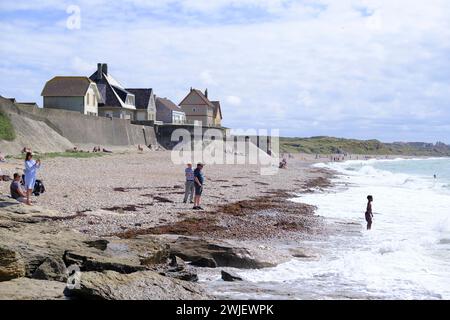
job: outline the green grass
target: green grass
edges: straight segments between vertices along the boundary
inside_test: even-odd
[[[35,153],[34,158],[37,159],[43,159],[64,158],[90,158],[101,157],[107,155],[106,153],[79,152],[65,151],[67,152],[62,152],[40,153]],[[21,159],[25,156],[23,155],[18,155],[14,156],[6,156],[6,158]]]
[[[10,141],[14,140],[16,136],[15,133],[14,128],[9,118],[4,112],[0,111],[0,140],[5,140]]]
[[[44,153],[36,155],[36,157],[38,157],[41,159],[47,159],[63,157],[68,158],[88,158],[101,157],[107,154],[103,153],[83,152],[53,152],[51,153]]]
[[[341,154],[345,153],[367,155],[401,155],[424,156],[450,156],[450,146],[440,143],[436,144],[424,143],[383,143],[377,140],[364,140],[348,139],[319,136],[321,137],[301,138],[280,138],[280,152],[316,154]]]

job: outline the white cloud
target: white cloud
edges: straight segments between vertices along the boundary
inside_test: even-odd
[[[228,96],[226,97],[226,101],[229,105],[233,106],[237,106],[241,105],[241,101],[242,102],[240,97],[236,96]]]
[[[209,70],[205,70],[200,73],[200,77],[202,81],[205,85],[217,85],[217,83],[213,77],[210,71]]]
[[[65,25],[65,9],[69,2],[45,1],[41,2],[9,1],[2,0],[0,9],[13,13],[16,8],[40,10],[35,16],[0,20],[1,36],[0,93],[8,96],[17,95],[19,100],[40,100],[39,93],[46,80],[57,74],[90,73],[96,70],[96,62],[108,62],[110,71],[126,86],[153,87],[158,95],[180,100],[191,86],[202,88],[208,86],[211,98],[222,100],[225,126],[241,126],[258,123],[284,129],[281,134],[310,135],[326,134],[363,136],[368,135],[396,141],[399,125],[406,125],[412,129],[403,136],[412,140],[448,140],[450,116],[448,105],[450,98],[450,68],[448,40],[450,36],[450,1],[434,0],[426,2],[419,0],[354,0],[346,1],[332,0],[284,1],[280,0],[156,1],[130,0],[118,3],[114,2],[80,0],[82,24],[80,30],[66,30]],[[56,20],[39,18],[43,8],[61,13]],[[429,133],[423,123],[431,123],[445,131]],[[28,74],[27,78],[9,76],[12,74]]]

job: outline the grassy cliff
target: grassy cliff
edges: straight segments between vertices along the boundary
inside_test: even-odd
[[[15,133],[14,128],[9,118],[5,113],[0,110],[0,140],[4,140],[11,141],[15,139]]]
[[[360,140],[339,138],[320,136],[321,137],[301,138],[280,138],[280,150],[283,152],[298,153],[298,152],[312,154],[341,154],[343,153],[369,155],[402,155],[425,156],[450,156],[450,146],[439,142],[435,144],[419,142],[406,142],[383,143],[377,140]]]

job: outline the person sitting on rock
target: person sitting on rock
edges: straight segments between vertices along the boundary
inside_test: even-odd
[[[20,183],[21,179],[20,175],[18,173],[14,173],[13,177],[14,177],[12,182],[10,186],[10,189],[11,197],[16,200],[23,203],[26,203],[26,198],[27,196],[24,189],[22,187]]]

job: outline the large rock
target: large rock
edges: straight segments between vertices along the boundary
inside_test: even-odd
[[[96,271],[111,270],[123,273],[130,273],[144,270],[151,265],[166,263],[169,257],[169,249],[168,245],[162,243],[155,238],[147,238],[125,239],[108,239],[105,243],[99,240],[95,241],[84,241],[89,246],[76,250],[67,250],[64,254],[64,260],[67,266],[74,264],[78,265],[82,271]]]
[[[0,279],[6,280],[24,276],[42,279],[64,279],[64,267],[60,260],[63,260],[66,267],[76,263],[82,271],[92,271],[113,270],[124,273],[129,273],[145,269],[155,264],[165,263],[169,256],[168,245],[162,243],[156,238],[120,239],[116,238],[102,239],[91,238],[73,230],[60,228],[58,220],[68,218],[53,211],[35,206],[31,207],[25,206],[13,200],[0,198],[0,247],[3,253],[0,258]]]
[[[25,276],[26,271],[25,264],[17,252],[4,247],[0,246],[0,281],[4,281]]]
[[[36,279],[46,280],[65,281],[67,280],[67,272],[66,267],[64,261],[60,258],[52,258],[50,257],[45,259],[43,263],[34,271],[32,277]]]
[[[183,260],[190,261],[192,265],[202,267],[209,267],[213,268],[218,267],[232,267],[246,269],[255,269],[276,266],[273,262],[264,260],[251,254],[246,248],[238,248],[224,244],[214,243],[210,241],[202,239],[196,239],[184,237],[179,237],[177,240],[170,244],[170,251],[171,255],[181,257]]]
[[[65,299],[64,291],[67,284],[61,282],[23,278],[20,278],[8,281],[0,282],[0,300],[58,300]]]
[[[103,272],[85,272],[81,273],[80,284],[74,288],[69,290],[70,295],[77,298],[88,299],[117,300],[160,300],[173,299],[177,300],[196,299],[204,299],[208,298],[199,287],[191,283],[162,276],[155,272],[151,271],[144,271],[127,274],[123,274],[112,271],[105,271]]]

